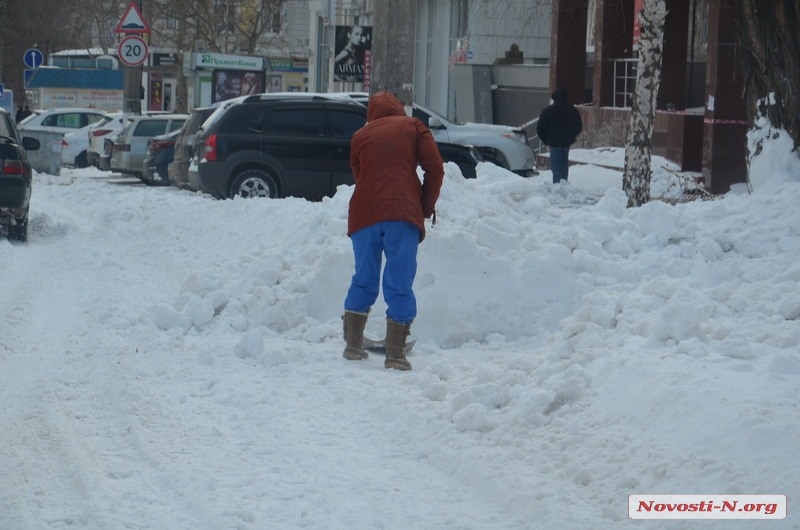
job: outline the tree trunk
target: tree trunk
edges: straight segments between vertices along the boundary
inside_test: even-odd
[[[800,10],[797,0],[737,0],[740,42],[743,52],[742,63],[744,72],[745,96],[749,113],[767,116],[773,127],[785,129],[793,139],[795,148],[800,145],[800,58]]]
[[[630,125],[626,144],[623,188],[628,198],[628,207],[640,206],[650,201],[651,159],[652,137],[654,125],[656,98],[661,80],[661,63],[663,51],[663,40],[666,9],[665,0],[645,0],[640,16],[639,56],[637,66],[637,76],[635,92],[633,96]]]
[[[416,14],[417,4],[416,0],[382,0],[375,3],[373,22],[373,37],[371,57],[370,94],[380,91],[388,91],[394,93],[404,105],[411,105],[413,101],[413,90]]]

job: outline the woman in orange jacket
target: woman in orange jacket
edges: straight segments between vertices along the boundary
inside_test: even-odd
[[[387,308],[386,352],[385,367],[401,370],[412,369],[404,353],[406,340],[417,311],[413,287],[417,266],[417,249],[425,234],[424,219],[433,216],[443,180],[443,161],[429,129],[418,119],[407,116],[399,99],[388,92],[380,92],[370,96],[367,114],[367,124],[354,135],[351,141],[350,163],[355,181],[355,189],[349,205],[348,234],[352,242],[355,260],[355,271],[344,304],[344,328],[347,345],[342,356],[351,361],[369,357],[363,346],[363,334],[369,311],[379,293],[382,256],[386,257],[382,286]],[[418,164],[425,173],[421,183],[417,173]]]

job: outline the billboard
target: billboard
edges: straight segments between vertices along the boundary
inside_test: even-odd
[[[260,71],[226,70],[214,70],[212,73],[212,103],[222,101],[241,96],[261,93],[265,92],[265,79],[264,72]]]
[[[352,26],[336,26],[335,31],[334,80],[338,81],[359,82],[369,82],[369,73],[366,67],[370,62],[372,35],[372,26],[365,26],[356,25]]]

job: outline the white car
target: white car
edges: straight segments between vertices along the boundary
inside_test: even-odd
[[[106,139],[119,132],[123,127],[125,118],[123,112],[108,113],[108,120],[98,123],[96,127],[88,131],[89,145],[87,149],[87,157],[90,164],[96,167],[100,168],[100,159],[104,153],[104,144]]]
[[[101,120],[80,129],[64,134],[61,144],[61,165],[80,168],[88,167],[89,163],[88,161],[87,152],[90,142],[90,135],[93,130],[105,120]]]
[[[484,161],[492,163],[526,178],[537,175],[535,163],[535,152],[529,144],[527,133],[524,129],[503,125],[453,122],[431,110],[414,103],[412,110],[412,116],[419,119],[429,127],[436,142],[471,146],[478,151]],[[334,94],[338,97],[347,97],[367,106],[369,94],[365,92],[347,92]]]
[[[525,177],[530,177],[536,175],[535,164],[535,154],[528,142],[528,136],[524,129],[501,125],[473,123],[461,123],[453,122],[442,116],[422,106],[414,104],[412,112],[413,117],[418,118],[428,126],[437,142],[441,142],[473,146],[486,161]]]
[[[178,130],[188,118],[188,114],[159,114],[149,116],[133,115],[118,133],[113,145],[110,161],[110,167],[111,171],[123,174],[131,174],[142,180],[143,163],[147,155],[147,143],[150,138]]]
[[[19,131],[34,132],[55,132],[66,133],[71,132],[102,120],[105,118],[106,113],[100,110],[85,108],[55,108],[57,109],[38,110],[34,110],[32,115],[23,120],[18,126]]]

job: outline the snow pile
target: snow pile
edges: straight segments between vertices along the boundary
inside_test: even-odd
[[[0,356],[4,369],[0,466],[7,484],[0,495],[0,528],[166,528],[178,530],[204,528],[571,528],[754,528],[753,521],[629,521],[627,501],[630,494],[786,494],[789,500],[788,525],[796,528],[800,469],[794,453],[800,444],[797,389],[800,378],[800,182],[784,178],[795,166],[760,174],[765,183],[752,193],[731,193],[719,200],[673,205],[658,201],[628,210],[619,172],[605,158],[619,156],[616,150],[596,150],[598,163],[571,167],[569,184],[551,185],[549,172],[526,180],[487,164],[478,166],[478,179],[465,180],[449,164],[435,225],[420,248],[416,292],[419,305],[411,372],[385,371],[379,354],[357,363],[343,360],[340,314],[352,271],[352,249],[345,233],[349,187],[319,204],[296,199],[218,201],[174,188],[152,188],[91,169],[66,171],[62,179],[36,175],[29,246],[1,245]],[[662,160],[653,159],[654,189],[668,190],[675,176]],[[383,336],[385,306],[379,299],[368,322],[368,335]],[[790,161],[790,153],[769,141],[762,144],[771,161]]]

